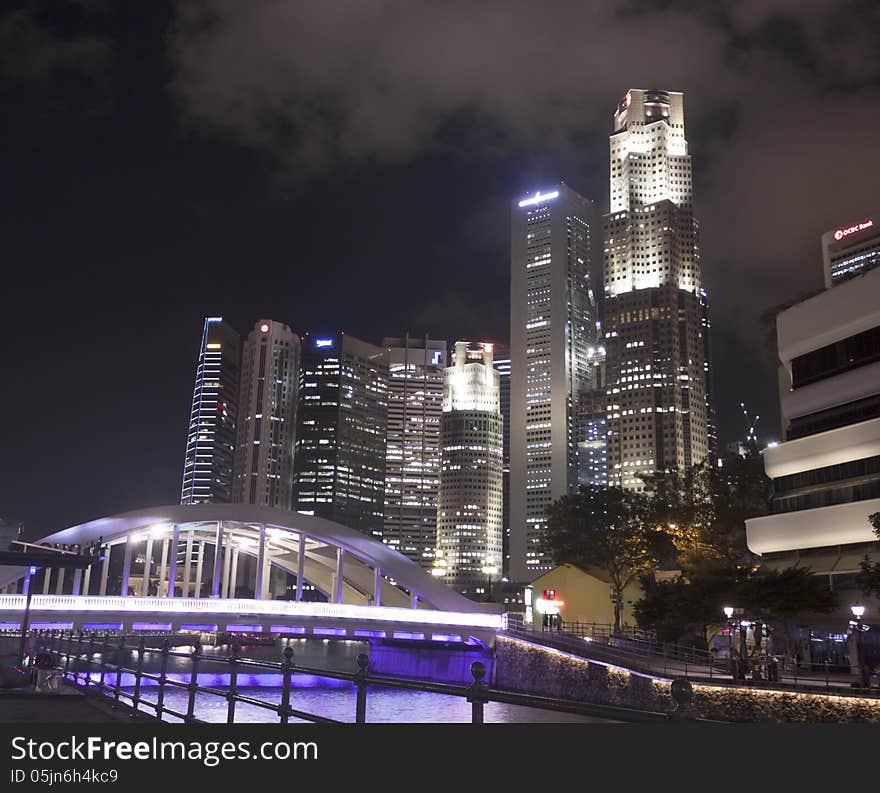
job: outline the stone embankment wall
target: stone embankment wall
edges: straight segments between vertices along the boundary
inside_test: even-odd
[[[618,667],[577,657],[570,654],[524,641],[499,636],[496,642],[495,686],[502,689],[601,704],[614,705],[670,714],[674,707],[670,692],[670,680],[637,673]],[[880,699],[875,699],[716,685],[694,684],[693,710],[698,717],[721,721],[778,723],[880,723]]]

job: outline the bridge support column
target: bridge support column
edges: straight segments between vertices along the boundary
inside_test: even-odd
[[[304,534],[301,531],[299,535],[298,554],[297,577],[296,602],[301,602],[302,600],[304,572],[305,552],[306,539]]]
[[[51,578],[51,568],[47,567],[44,570],[44,577],[42,595],[49,595],[49,590]]]
[[[163,597],[166,591],[165,584],[165,579],[167,567],[168,553],[168,548],[169,542],[167,538],[162,540],[162,548],[160,560],[160,565],[159,578],[157,586],[157,597]]]
[[[233,549],[228,540],[227,541],[223,551],[222,574],[220,590],[220,596],[223,598],[229,598],[231,565]]]
[[[65,569],[60,567],[58,570],[56,590],[56,595],[60,595],[63,594],[64,577]]]
[[[411,604],[411,608],[415,609],[418,607],[419,595],[417,592],[411,592],[410,594]]]
[[[76,596],[80,595],[82,574],[82,569],[76,569],[74,573],[73,583],[72,588],[72,595]]]
[[[154,541],[152,535],[150,535],[147,540],[145,552],[145,556],[142,587],[142,596],[145,597],[149,596],[149,590],[150,574],[152,562],[152,554]]]
[[[211,597],[216,598],[220,597],[221,576],[221,559],[226,556],[223,552],[223,522],[218,520],[215,535],[215,551],[213,563]]]
[[[30,567],[29,566],[23,578],[22,595],[28,595],[30,589],[31,579]]]
[[[182,597],[190,597],[190,585],[192,570],[192,560],[194,537],[194,531],[190,530],[187,534],[187,538],[185,551],[184,568],[184,574],[182,586]]]
[[[336,570],[335,574],[333,600],[334,603],[342,603],[343,588],[344,556],[344,550],[341,548],[337,548]]]
[[[381,606],[381,591],[382,573],[381,568],[377,566],[374,570],[374,606]]]
[[[82,589],[81,594],[87,596],[89,595],[90,585],[91,572],[92,568],[90,564],[90,566],[86,568],[83,578]]]
[[[126,537],[123,564],[123,571],[120,595],[124,597],[128,595],[128,591],[133,545],[132,537]]]
[[[255,576],[255,588],[254,586],[255,599],[259,600],[264,599],[267,585],[266,579],[266,565],[265,563],[267,555],[266,542],[266,529],[265,524],[260,524],[257,562]]]
[[[175,524],[173,528],[173,533],[171,541],[168,580],[167,596],[170,598],[174,597],[176,574],[180,529],[179,525]]]
[[[197,541],[197,551],[196,574],[196,578],[194,584],[194,597],[201,598],[202,594],[202,583],[205,547],[205,541],[203,539]]]
[[[239,547],[237,546],[232,549],[232,555],[230,579],[227,591],[227,597],[232,598],[236,598],[239,552]]]
[[[112,549],[112,545],[108,544],[107,545],[104,552],[104,558],[102,563],[100,583],[99,594],[101,596],[105,596],[107,588],[109,568],[110,557]]]

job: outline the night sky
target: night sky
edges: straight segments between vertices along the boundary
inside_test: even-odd
[[[509,200],[561,179],[608,210],[608,142],[614,106],[629,87],[682,90],[695,180],[695,212],[702,225],[704,281],[711,298],[718,415],[722,443],[745,435],[740,400],[761,415],[760,440],[780,437],[772,326],[762,315],[822,286],[820,233],[864,218],[877,208],[877,131],[880,127],[880,5],[873,1],[741,0],[734,4],[665,1],[599,2],[340,0],[329,2],[6,2],[0,15],[3,298],[0,318],[5,365],[0,400],[0,517],[23,521],[30,537],[114,512],[177,501],[202,317],[221,314],[245,333],[260,316],[283,320],[299,332],[343,330],[371,341],[405,332],[449,339],[508,340]]]

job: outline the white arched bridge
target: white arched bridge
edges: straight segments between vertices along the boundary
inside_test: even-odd
[[[499,605],[476,603],[455,592],[389,546],[335,522],[294,512],[241,504],[173,505],[135,511],[74,526],[45,537],[39,542],[87,547],[100,539],[106,549],[102,559],[84,570],[42,569],[33,574],[28,567],[0,567],[0,629],[18,630],[29,592],[32,628],[152,631],[168,630],[223,631],[340,638],[416,640],[492,644],[504,621]],[[315,591],[324,598],[315,602]]]

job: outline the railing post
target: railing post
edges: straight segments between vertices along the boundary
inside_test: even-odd
[[[687,679],[681,678],[677,678],[671,682],[670,693],[672,698],[676,704],[674,709],[669,715],[669,719],[677,721],[693,720],[695,717],[691,708],[691,704],[693,700],[693,688],[691,684]]]
[[[487,700],[486,694],[488,687],[483,681],[486,671],[485,666],[482,662],[476,661],[471,664],[470,670],[474,680],[468,689],[467,701],[472,703],[472,724],[484,724],[484,705]]]
[[[115,656],[115,665],[116,676],[114,690],[114,699],[117,704],[120,697],[120,691],[122,679],[121,662],[122,653],[125,647],[125,634],[120,634],[118,647]]]
[[[67,632],[67,650],[65,656],[64,676],[66,677],[69,675],[70,667],[70,663],[73,641],[73,631],[72,629]]]
[[[140,701],[140,694],[144,662],[145,644],[144,636],[140,636],[138,641],[136,670],[135,675],[135,686],[134,695],[132,699],[132,711],[129,718],[136,718]]]
[[[164,699],[166,684],[168,659],[170,648],[170,641],[167,637],[163,642],[161,649],[161,659],[156,706],[156,715],[161,721],[164,704]]]
[[[191,669],[190,682],[188,686],[189,693],[187,711],[185,719],[185,723],[192,723],[194,719],[195,704],[198,684],[197,680],[199,664],[202,651],[202,645],[198,636],[194,641],[191,656]]]
[[[226,696],[228,704],[227,709],[227,724],[234,724],[235,718],[235,711],[237,691],[237,669],[241,647],[238,641],[234,641],[231,646],[231,654],[229,658],[230,670],[230,681]]]
[[[110,648],[110,633],[106,631],[101,653],[100,671],[99,686],[102,693],[103,693],[105,685],[105,678],[107,666],[107,658]]]
[[[91,681],[91,671],[93,663],[95,633],[93,630],[89,636],[89,643],[87,652],[85,677],[84,686],[87,689]]]
[[[356,659],[359,669],[355,676],[355,682],[357,687],[356,704],[356,724],[366,724],[366,709],[367,687],[366,678],[368,673],[369,657],[366,653],[360,653]]]
[[[284,650],[284,654],[285,660],[282,664],[283,679],[281,701],[278,711],[280,718],[280,723],[287,724],[289,719],[291,687],[291,680],[294,666],[293,659],[294,652],[292,647],[288,645]]]

